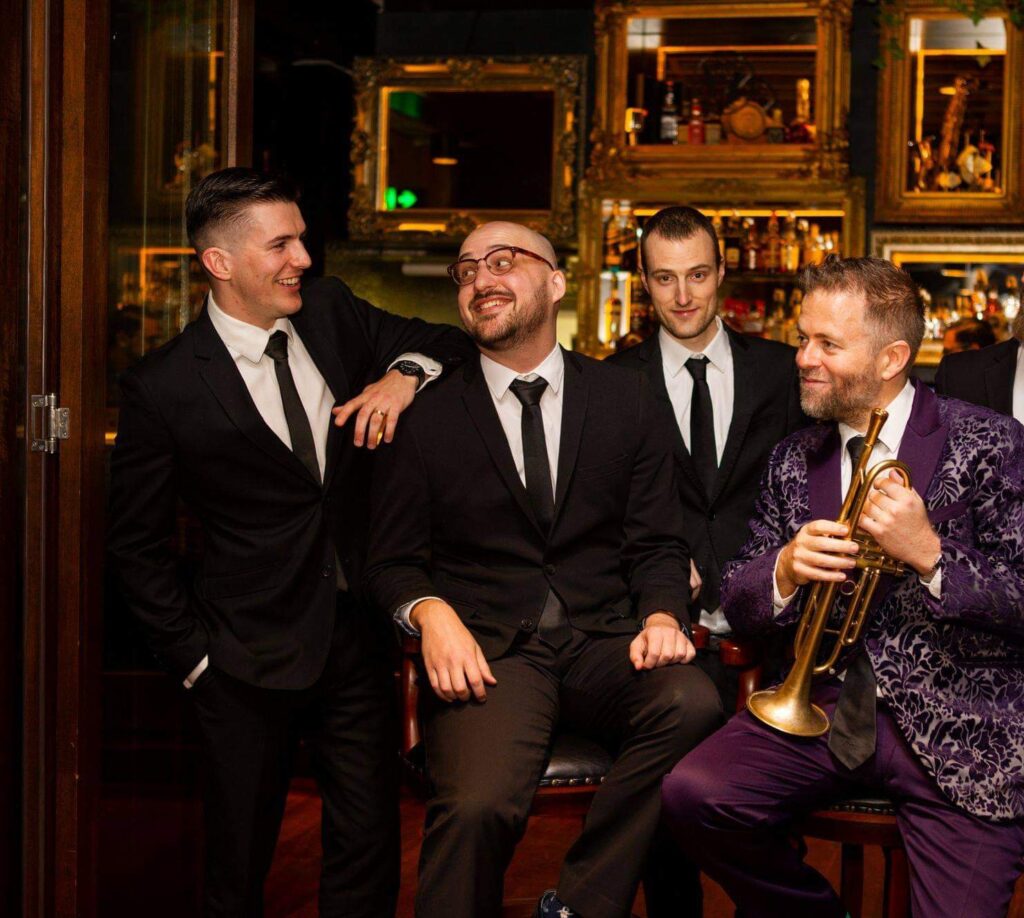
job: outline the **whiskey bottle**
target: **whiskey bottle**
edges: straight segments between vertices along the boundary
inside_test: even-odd
[[[620,224],[621,216],[618,201],[613,201],[611,207],[611,213],[605,224],[603,234],[603,259],[604,269],[619,271],[621,264]]]
[[[777,213],[773,210],[770,215],[767,226],[767,233],[764,245],[764,270],[769,273],[779,273],[782,269],[782,240]]]
[[[694,97],[691,103],[690,117],[688,123],[688,141],[690,145],[704,145],[706,137],[705,132],[705,127],[700,100]]]
[[[741,234],[740,219],[737,212],[733,211],[726,221],[725,240],[725,262],[727,270],[739,270],[741,261]]]
[[[720,256],[720,263],[724,263],[726,259],[724,229],[720,212],[716,211],[711,219],[712,226],[715,232]]]
[[[742,270],[746,272],[757,272],[760,267],[761,248],[754,218],[748,218],[744,221],[745,227],[742,255]]]
[[[631,273],[637,271],[639,266],[638,251],[638,240],[637,225],[629,201],[622,201],[620,207],[619,233],[620,271]]]
[[[660,117],[660,125],[659,140],[664,143],[677,143],[679,122],[677,105],[675,100],[674,87],[672,81],[666,81]]]

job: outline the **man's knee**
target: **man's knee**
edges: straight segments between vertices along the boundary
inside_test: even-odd
[[[652,690],[644,707],[648,716],[669,727],[681,755],[691,749],[725,723],[721,699],[717,690],[707,675],[691,665],[679,665],[652,672]]]
[[[516,801],[513,793],[503,793],[499,781],[490,786],[454,790],[431,803],[427,821],[428,829],[434,825],[441,826],[472,843],[473,838],[482,842],[503,839],[518,839],[524,832],[529,812],[530,800]]]
[[[722,775],[698,756],[691,755],[686,757],[664,778],[662,786],[662,816],[678,840],[695,840],[700,832],[713,829],[721,823],[725,804],[722,794],[723,789]]]

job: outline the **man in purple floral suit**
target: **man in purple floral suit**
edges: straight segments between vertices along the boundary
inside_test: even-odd
[[[812,698],[832,719],[831,732],[816,739],[791,738],[743,712],[688,755],[664,781],[663,812],[684,851],[721,884],[746,916],[841,916],[846,914],[827,881],[807,865],[785,836],[791,816],[867,788],[892,797],[909,859],[913,914],[923,916],[1004,916],[1024,850],[1024,428],[1010,418],[956,400],[937,397],[908,376],[923,334],[922,306],[909,276],[884,260],[835,258],[806,272],[798,356],[803,410],[826,423],[794,433],[773,450],[746,546],[724,574],[723,607],[736,632],[752,637],[796,622],[807,583],[843,580],[854,565],[847,527],[835,523],[873,407],[889,412],[869,464],[897,456],[911,468],[913,490],[894,477],[878,481],[859,523],[890,555],[905,562],[907,574],[881,583],[858,650],[839,660],[836,675],[813,687]]]

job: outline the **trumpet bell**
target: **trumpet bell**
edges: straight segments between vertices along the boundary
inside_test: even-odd
[[[822,709],[800,697],[800,693],[788,690],[785,682],[780,688],[759,691],[750,695],[747,701],[747,707],[751,714],[767,725],[789,735],[810,738],[820,736],[829,730],[829,719]]]

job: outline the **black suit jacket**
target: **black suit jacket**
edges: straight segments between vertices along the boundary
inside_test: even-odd
[[[943,358],[936,373],[935,388],[937,393],[956,398],[1012,416],[1012,397],[1020,342],[1015,339],[1010,340],[978,350],[960,352],[947,355]]]
[[[321,673],[330,644],[336,605],[336,553],[350,586],[361,583],[372,454],[352,446],[352,429],[330,426],[323,486],[263,421],[226,347],[205,310],[181,334],[124,374],[118,434],[112,458],[109,552],[129,606],[141,622],[152,649],[170,672],[184,678],[207,653],[214,665],[241,680],[268,688],[297,689],[311,685]],[[389,362],[404,351],[417,351],[442,360],[474,350],[460,331],[391,315],[354,296],[339,279],[327,278],[304,283],[302,309],[290,320],[340,405],[383,374]],[[202,525],[203,545],[199,569],[192,583],[183,576],[173,549],[178,498],[190,506]]]
[[[367,570],[370,593],[388,613],[417,598],[436,595],[451,603],[490,660],[504,654],[518,635],[535,631],[550,588],[558,594],[575,626],[589,633],[635,633],[639,619],[657,610],[669,611],[687,625],[688,561],[680,506],[671,498],[675,488],[671,442],[664,427],[652,417],[656,407],[641,375],[565,351],[563,407],[553,525],[547,534],[537,524],[477,359],[420,398],[403,434],[382,455],[374,485],[370,546]]]
[[[678,490],[690,539],[690,549],[706,581],[720,584],[722,567],[738,553],[745,540],[771,449],[789,434],[810,422],[801,410],[794,348],[778,342],[744,336],[723,325],[732,351],[734,374],[734,406],[725,448],[712,494],[707,496],[682,438],[665,383],[659,337],[656,333],[641,344],[607,358],[611,363],[643,370],[667,415],[661,419],[671,432],[678,466]]]

